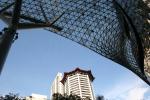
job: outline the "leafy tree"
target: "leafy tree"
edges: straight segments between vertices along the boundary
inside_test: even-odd
[[[54,93],[52,99],[53,100],[63,100],[63,96],[62,95],[58,93]]]
[[[98,96],[97,95],[96,100],[104,100],[104,96]]]
[[[92,100],[88,97],[84,99],[81,99],[81,97],[76,95],[70,94],[71,95],[64,94],[64,96],[58,93],[54,93],[56,94],[53,94],[52,100]]]
[[[18,94],[8,93],[10,94],[5,95],[4,97],[2,96],[1,95],[0,100],[22,100],[21,97],[20,99]]]

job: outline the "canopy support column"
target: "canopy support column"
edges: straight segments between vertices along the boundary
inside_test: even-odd
[[[13,14],[12,20],[9,26],[7,27],[9,28],[5,28],[0,37],[0,75],[2,70],[4,64],[10,48],[13,42],[15,34],[16,34],[17,27],[19,22],[19,18],[21,9],[22,0],[15,0]]]

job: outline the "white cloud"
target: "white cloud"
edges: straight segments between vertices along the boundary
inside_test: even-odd
[[[144,94],[150,89],[148,87],[140,86],[141,87],[136,87],[132,89],[128,92],[127,93],[127,99],[125,100],[143,100],[144,98]]]
[[[117,83],[114,87],[107,91],[106,92],[104,95],[108,100],[144,100],[142,99],[146,100],[144,99],[144,94],[150,90],[150,88],[146,86],[146,84],[138,78],[136,79],[132,79],[128,81],[126,81],[126,82],[122,80],[123,81],[119,80],[121,81]],[[147,100],[149,99],[145,99]]]

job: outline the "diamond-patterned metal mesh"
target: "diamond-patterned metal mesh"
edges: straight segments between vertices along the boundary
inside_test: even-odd
[[[67,38],[80,44],[94,51],[99,54],[116,62],[131,70],[143,79],[144,75],[142,72],[141,64],[142,62],[140,58],[139,45],[139,40],[137,40],[137,35],[139,36],[140,42],[142,45],[141,49],[143,50],[143,57],[145,54],[145,59],[149,57],[150,43],[150,2],[147,0],[144,1],[140,0],[116,0],[117,5],[114,0],[23,0],[21,15],[20,19],[20,23],[50,23],[54,21],[57,17],[61,16],[53,25],[61,28],[61,30],[57,30],[56,28],[50,27],[46,29],[50,31]],[[15,1],[13,0],[0,0],[0,10]],[[4,13],[10,16],[12,14],[13,6]],[[150,66],[145,66],[145,69],[150,68]],[[118,5],[122,8],[121,9],[117,6]],[[145,70],[147,74],[149,71]],[[128,20],[128,16],[129,18],[131,20]]]

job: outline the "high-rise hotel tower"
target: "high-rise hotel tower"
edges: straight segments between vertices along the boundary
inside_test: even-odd
[[[90,70],[89,71],[83,70],[79,68],[76,68],[76,69],[70,72],[65,72],[64,75],[63,79],[60,81],[63,83],[64,87],[64,92],[68,95],[70,95],[71,94],[80,96],[82,98],[87,98],[87,97],[91,99],[92,100],[94,100],[94,95],[91,82],[95,79],[94,78]]]
[[[69,72],[65,72],[63,77],[62,74],[63,73],[58,73],[52,84],[51,89],[51,98],[54,93],[58,93],[63,95],[65,94],[69,95],[71,94],[80,96],[82,99],[86,98],[90,98],[91,100],[95,100],[94,97],[93,89],[92,88],[92,84],[91,84],[94,79],[94,78],[90,70],[86,71],[87,70],[83,70],[79,68],[77,68],[74,70]]]

